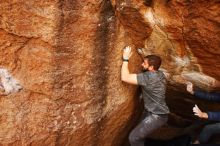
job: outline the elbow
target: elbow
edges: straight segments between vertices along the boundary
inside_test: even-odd
[[[121,81],[125,82],[126,81],[126,77],[122,76],[121,77]]]
[[[124,81],[124,77],[121,77],[121,81]]]

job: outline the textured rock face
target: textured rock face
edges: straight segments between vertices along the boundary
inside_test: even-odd
[[[124,145],[128,133],[138,116],[141,109],[138,103],[137,87],[120,82],[121,52],[125,45],[132,45],[134,52],[129,65],[131,72],[140,72],[141,57],[134,51],[141,46],[145,54],[155,53],[161,55],[163,59],[162,69],[168,76],[170,82],[168,93],[168,103],[174,115],[184,119],[185,123],[178,122],[178,119],[171,119],[171,124],[176,124],[177,128],[169,129],[172,137],[182,130],[181,126],[193,119],[191,111],[192,105],[198,101],[203,109],[220,110],[217,106],[210,103],[205,107],[203,101],[195,100],[184,92],[183,85],[186,78],[202,88],[214,89],[220,80],[219,71],[220,60],[219,43],[219,1],[166,1],[136,0],[124,1],[92,0],[88,1],[84,0],[50,1],[20,1],[16,0],[12,1],[7,0],[0,2],[0,67],[7,69],[19,81],[23,88],[20,92],[0,96],[0,145],[31,145],[42,146],[46,145],[93,146],[115,146]],[[167,138],[162,134],[164,129],[158,132],[163,138]],[[159,138],[157,131],[153,136]]]
[[[20,92],[1,97],[0,106],[1,106],[0,141],[1,145],[71,145],[75,146],[92,145],[121,145],[131,125],[130,122],[136,105],[133,98],[136,93],[136,87],[124,84],[120,81],[121,49],[124,45],[124,31],[122,27],[118,26],[113,7],[109,1],[100,1],[95,1],[31,1],[5,1],[0,3],[1,10],[0,14],[1,18],[0,25],[0,45],[1,47],[0,56],[1,67],[10,71],[16,79],[18,79],[24,89]],[[133,64],[137,66],[140,59],[136,53],[133,58]],[[130,70],[137,71],[134,67]]]

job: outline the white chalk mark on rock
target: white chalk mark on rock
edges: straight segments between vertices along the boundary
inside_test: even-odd
[[[12,76],[7,70],[8,69],[0,68],[0,90],[4,93],[2,94],[6,95],[17,92],[22,89],[22,87],[18,81],[13,77]]]

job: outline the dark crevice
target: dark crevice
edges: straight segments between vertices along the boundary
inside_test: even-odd
[[[57,32],[58,32],[57,36],[61,36],[63,35],[64,23],[64,14],[63,12],[64,0],[59,0],[59,5],[60,3],[59,7],[61,14],[60,12],[59,20],[60,18],[59,23],[57,27],[58,28]],[[61,134],[62,136],[61,132],[63,129],[63,127],[61,128],[55,132],[56,137],[55,140],[55,145],[58,146],[59,144],[60,138],[62,137]],[[62,48],[62,47],[58,45],[60,40],[61,39],[59,39],[56,45],[55,50],[56,53],[60,53],[59,52]],[[54,62],[54,72],[55,72],[58,70],[56,69],[60,67],[59,66],[56,62],[57,57],[56,59],[55,55],[53,60]],[[59,83],[58,79],[59,80],[61,75],[59,76],[54,77],[54,86],[55,88],[56,84],[60,84]]]
[[[90,80],[90,84],[95,87],[93,87],[90,92],[92,95],[96,95],[98,97],[93,97],[92,101],[90,102],[96,106],[101,106],[98,110],[96,114],[98,115],[96,115],[100,120],[96,122],[96,126],[94,128],[94,132],[92,133],[96,133],[96,140],[93,141],[93,146],[95,146],[99,145],[99,138],[102,137],[102,131],[101,127],[103,127],[105,119],[105,117],[103,117],[103,113],[105,109],[106,105],[106,99],[108,94],[107,85],[108,78],[109,74],[108,75],[109,70],[105,67],[108,67],[108,51],[110,51],[110,49],[114,47],[114,43],[116,38],[115,37],[115,29],[116,27],[114,11],[110,0],[103,0],[100,6],[100,17],[97,28],[96,33],[96,37],[94,41],[95,47],[93,50],[92,58],[93,58],[92,62],[93,66],[91,70],[89,71],[93,73],[93,75]]]
[[[144,0],[143,4],[144,2],[144,6],[145,5],[149,7],[152,7],[153,5],[153,0]]]

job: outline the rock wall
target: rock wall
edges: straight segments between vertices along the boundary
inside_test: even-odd
[[[19,92],[0,95],[0,145],[20,146],[24,145],[43,146],[47,145],[90,146],[113,146],[126,145],[127,135],[139,116],[141,110],[136,86],[125,84],[120,81],[120,73],[122,49],[125,45],[131,45],[134,51],[129,67],[131,72],[140,72],[141,57],[136,52],[137,47],[142,49],[145,55],[153,53],[161,55],[163,59],[162,69],[167,75],[169,81],[168,96],[167,101],[175,118],[171,120],[170,124],[177,124],[175,128],[166,127],[152,136],[158,138],[168,138],[178,135],[185,125],[194,120],[191,110],[193,104],[198,101],[204,109],[220,110],[217,105],[197,100],[185,93],[183,84],[187,78],[201,88],[212,89],[218,86],[220,61],[219,42],[219,0],[208,1],[148,0],[89,0],[42,1],[34,0],[27,1],[19,0],[6,0],[0,2],[0,67],[7,70],[21,84],[22,88]],[[177,118],[187,121],[182,123]]]
[[[0,58],[1,67],[8,70],[21,84],[23,88],[20,92],[1,96],[0,101],[1,110],[0,115],[1,119],[0,126],[0,145],[35,145],[40,146],[51,145],[70,145],[74,146],[93,145],[121,145],[128,132],[136,106],[134,97],[137,89],[135,86],[124,84],[120,81],[121,51],[125,44],[124,29],[119,23],[115,16],[115,12],[110,1],[100,1],[96,0],[88,2],[84,1],[3,1],[0,4],[0,29],[1,36],[0,43],[1,49],[0,54]],[[132,63],[136,65],[141,61],[137,54],[134,55]],[[130,70],[137,71],[137,67],[133,66]]]

